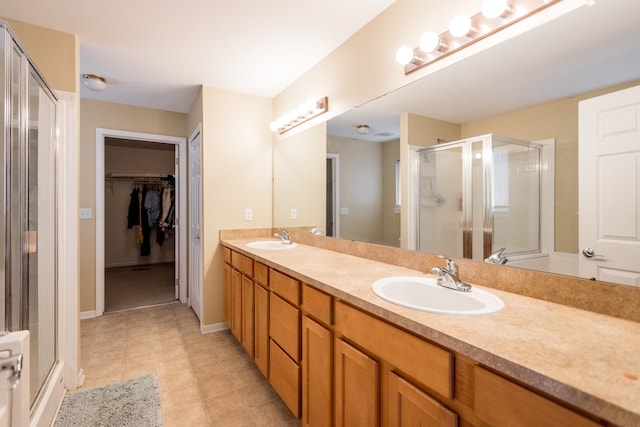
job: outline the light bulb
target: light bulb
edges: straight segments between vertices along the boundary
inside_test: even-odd
[[[275,131],[278,130],[278,126],[277,121],[272,121],[270,124],[270,129],[271,131]]]
[[[283,118],[281,117],[276,120],[275,123],[277,129],[281,129],[285,124],[285,122]]]
[[[296,121],[299,117],[298,115],[298,111],[295,109],[291,109],[289,113],[291,123],[292,122]]]
[[[428,53],[432,52],[438,49],[438,47],[441,45],[439,35],[434,32],[427,32],[422,35],[419,42],[419,47],[423,52]]]
[[[317,101],[313,99],[309,99],[306,104],[309,111],[312,112],[316,110],[317,106]]]
[[[472,29],[472,25],[471,18],[467,15],[462,14],[458,15],[451,20],[449,31],[453,37],[462,37],[468,35]]]
[[[487,18],[491,19],[500,17],[507,13],[509,9],[508,0],[484,0],[482,4],[482,14]]]
[[[299,116],[303,116],[307,115],[310,111],[305,103],[298,106],[298,114]]]
[[[413,59],[414,55],[413,49],[409,46],[406,46],[406,45],[399,48],[396,54],[396,59],[398,63],[402,65],[406,65],[410,63]]]

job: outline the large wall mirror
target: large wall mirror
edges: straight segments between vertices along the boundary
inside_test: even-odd
[[[640,4],[623,0],[608,0],[576,9],[523,34],[467,58],[331,120],[295,137],[311,145],[316,156],[322,143],[326,150],[320,159],[303,159],[323,181],[314,183],[315,203],[311,216],[293,221],[289,212],[297,200],[309,200],[309,186],[297,189],[280,185],[291,169],[285,144],[276,144],[274,166],[274,226],[320,225],[330,236],[482,260],[499,245],[507,247],[507,265],[578,276],[577,259],[583,255],[579,240],[578,163],[578,104],[581,100],[640,84],[640,29],[636,17],[640,15]],[[495,244],[487,245],[482,219],[475,218],[486,208],[472,192],[489,172]],[[501,209],[508,197],[521,199],[518,209]],[[304,212],[306,203],[296,205],[297,212]],[[471,226],[475,223],[480,233],[475,237]],[[515,177],[508,175],[515,170],[525,172]],[[468,182],[454,182],[463,175]],[[535,256],[536,251],[553,256]],[[474,243],[465,247],[465,238]]]

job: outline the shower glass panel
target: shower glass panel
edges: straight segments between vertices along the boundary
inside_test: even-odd
[[[418,251],[439,253],[454,257],[462,257],[464,249],[463,239],[465,228],[465,219],[463,215],[463,195],[465,190],[463,176],[463,152],[465,147],[461,144],[453,144],[446,147],[430,149],[419,152],[419,180],[418,187],[419,197],[418,234]]]
[[[30,403],[34,409],[57,361],[57,305],[56,210],[56,100],[21,47],[16,43],[4,23],[0,23],[0,105],[2,124],[0,158],[2,169],[0,176],[3,208],[0,218],[0,251],[4,257],[1,287],[3,317],[0,333],[28,330],[30,350],[29,374]]]
[[[485,135],[419,150],[418,185],[418,231],[417,248],[421,251],[451,256],[482,260],[503,246],[507,255],[540,254],[541,149],[539,145],[495,135]]]
[[[55,232],[56,228],[55,179],[55,135],[55,103],[42,88],[36,76],[30,73],[28,82],[29,98],[28,163],[28,235],[27,250],[28,276],[27,282],[29,299],[29,320],[31,364],[31,401],[34,402],[56,361],[56,318],[55,314],[56,300],[55,274],[56,270]]]
[[[493,244],[492,251],[504,247],[508,248],[508,254],[524,254],[540,252],[540,233],[541,149],[536,146],[521,145],[499,140],[493,140],[491,149],[493,166],[491,193],[491,209],[493,236]]]

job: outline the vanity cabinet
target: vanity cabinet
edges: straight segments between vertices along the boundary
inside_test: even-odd
[[[392,371],[386,370],[386,394],[383,400],[386,404],[386,421],[385,425],[394,426],[431,426],[454,427],[458,426],[458,416],[453,412],[423,391]]]
[[[335,427],[346,427],[358,425],[375,427],[380,425],[379,397],[380,387],[379,375],[380,367],[377,361],[341,339],[336,339],[335,344]]]
[[[567,427],[593,427],[601,425],[550,400],[512,382],[481,367],[476,366],[474,370],[475,390],[475,409],[477,416],[483,421],[492,426],[511,426],[516,425],[526,427],[546,426]]]
[[[333,358],[333,333],[331,328],[332,318],[332,297],[304,283],[302,289],[302,309],[304,313],[302,321],[302,425],[310,427],[329,427],[334,425],[333,400]]]
[[[287,406],[296,417],[300,418],[301,412],[300,390],[301,386],[301,372],[300,368],[301,350],[300,282],[272,268],[269,274],[269,284],[271,292],[269,296],[269,380],[271,384]]]
[[[253,355],[255,363],[263,375],[268,378],[269,342],[269,333],[268,329],[269,313],[269,293],[268,289],[269,283],[269,268],[260,262],[254,260],[254,353]]]
[[[363,425],[370,426],[411,426],[420,425],[449,427],[462,426],[537,426],[541,425],[591,427],[603,424],[483,366],[476,361],[428,341],[265,264],[225,248],[224,286],[225,290],[225,316],[233,334],[253,358],[258,367],[293,414],[300,419],[303,426],[318,427]]]
[[[352,425],[354,415],[358,417],[365,411],[376,419],[367,421],[367,425],[378,425],[384,419],[383,425],[402,426],[427,425],[431,426],[454,427],[458,425],[458,416],[432,396],[440,396],[440,400],[447,401],[453,399],[454,357],[450,352],[365,313],[342,302],[336,302],[335,307],[335,330],[341,337],[336,340],[335,363],[336,425]]]

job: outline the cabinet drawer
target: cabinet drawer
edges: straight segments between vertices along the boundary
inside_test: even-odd
[[[231,262],[231,249],[227,248],[228,247],[223,247],[224,261],[226,263],[230,264]]]
[[[267,266],[257,261],[254,261],[254,280],[262,285],[266,287],[268,286],[268,270],[269,270]]]
[[[232,250],[231,257],[231,262],[232,266],[244,274],[248,276],[253,277],[253,260],[246,256]]]
[[[508,380],[479,367],[475,367],[474,372],[475,382],[474,386],[475,408],[476,414],[484,421],[494,426],[527,426],[582,427],[590,427],[601,426],[599,424]]]
[[[335,330],[347,337],[424,385],[448,398],[453,398],[453,355],[445,350],[360,311],[338,301],[335,305]]]
[[[302,288],[302,305],[305,311],[314,317],[328,325],[331,325],[332,319],[332,297],[329,295],[314,288],[307,284],[304,284]]]
[[[269,379],[270,383],[286,405],[297,418],[300,418],[300,368],[277,344],[272,341],[269,347],[270,374]]]
[[[270,271],[269,284],[270,288],[280,296],[294,305],[299,306],[300,302],[300,283],[299,281],[276,270],[272,269]]]
[[[275,341],[296,361],[300,361],[300,312],[299,310],[276,295],[272,293],[270,295],[269,320],[269,335]]]

